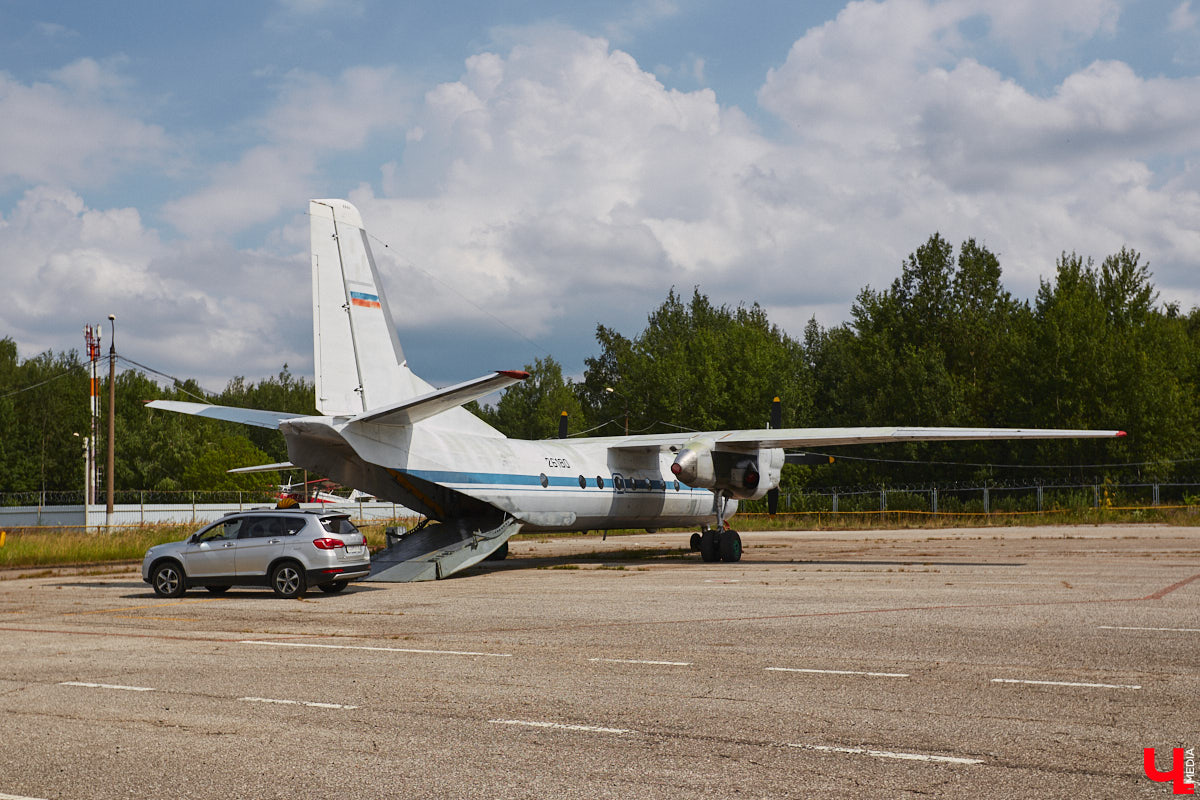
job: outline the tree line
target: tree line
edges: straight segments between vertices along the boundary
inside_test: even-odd
[[[790,487],[1022,479],[1177,479],[1194,476],[1200,433],[1200,309],[1160,303],[1149,267],[1138,252],[1124,248],[1100,262],[1063,252],[1031,301],[1015,299],[1003,286],[999,258],[972,239],[956,247],[936,233],[906,258],[887,289],[865,288],[856,296],[848,322],[827,328],[811,319],[798,339],[771,322],[761,305],[716,306],[697,287],[689,297],[672,290],[633,337],[600,324],[596,331],[598,350],[575,381],[551,355],[526,365],[531,378],[506,390],[495,404],[470,407],[509,437],[554,438],[565,410],[571,436],[767,427],[772,397],[781,397],[785,428],[890,425],[1127,429],[1124,439],[883,445],[821,450],[838,458],[831,466],[787,468]],[[280,479],[276,474],[228,476],[227,468],[287,460],[286,447],[279,432],[143,409],[144,401],[165,398],[315,414],[313,384],[284,366],[279,374],[256,383],[235,377],[218,396],[207,396],[193,380],[162,387],[138,368],[123,369],[116,378],[116,485],[118,489],[253,490]],[[12,338],[0,339],[0,493],[79,489],[82,485],[82,439],[90,430],[87,401],[90,368],[74,350],[20,360]]]

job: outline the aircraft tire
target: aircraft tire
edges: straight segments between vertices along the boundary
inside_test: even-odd
[[[701,540],[701,535],[699,532],[691,533],[689,543],[691,551],[696,552],[700,550]]]
[[[742,544],[740,536],[735,530],[727,530],[722,533],[720,537],[718,550],[721,560],[727,562],[735,562],[739,561],[742,555]]]
[[[717,531],[707,530],[702,533],[700,537],[699,551],[704,562],[714,562],[718,561],[720,556],[718,548],[719,545]]]

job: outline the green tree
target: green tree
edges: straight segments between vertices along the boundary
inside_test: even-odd
[[[561,365],[550,356],[525,366],[530,378],[511,386],[503,392],[495,408],[482,408],[480,416],[507,436],[524,439],[544,439],[557,437],[562,411],[568,412],[568,431],[582,430],[584,420],[580,403],[576,395],[573,382],[563,377]]]

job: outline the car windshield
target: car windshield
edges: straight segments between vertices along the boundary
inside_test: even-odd
[[[340,534],[351,534],[358,533],[358,529],[350,520],[349,516],[339,516],[322,518],[321,523],[325,530],[331,533]]]

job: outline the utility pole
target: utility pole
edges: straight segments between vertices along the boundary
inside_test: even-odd
[[[90,433],[85,439],[86,474],[85,483],[85,505],[94,505],[97,501],[99,490],[99,473],[95,450],[98,443],[100,406],[99,385],[97,373],[98,360],[100,359],[102,332],[101,326],[98,322],[95,326],[85,325],[84,332],[91,373],[90,386]]]
[[[114,506],[115,439],[115,365],[116,361],[115,340],[115,315],[111,314],[107,316],[111,326],[111,334],[109,356],[109,392],[106,485],[106,532],[111,533],[111,529]]]

